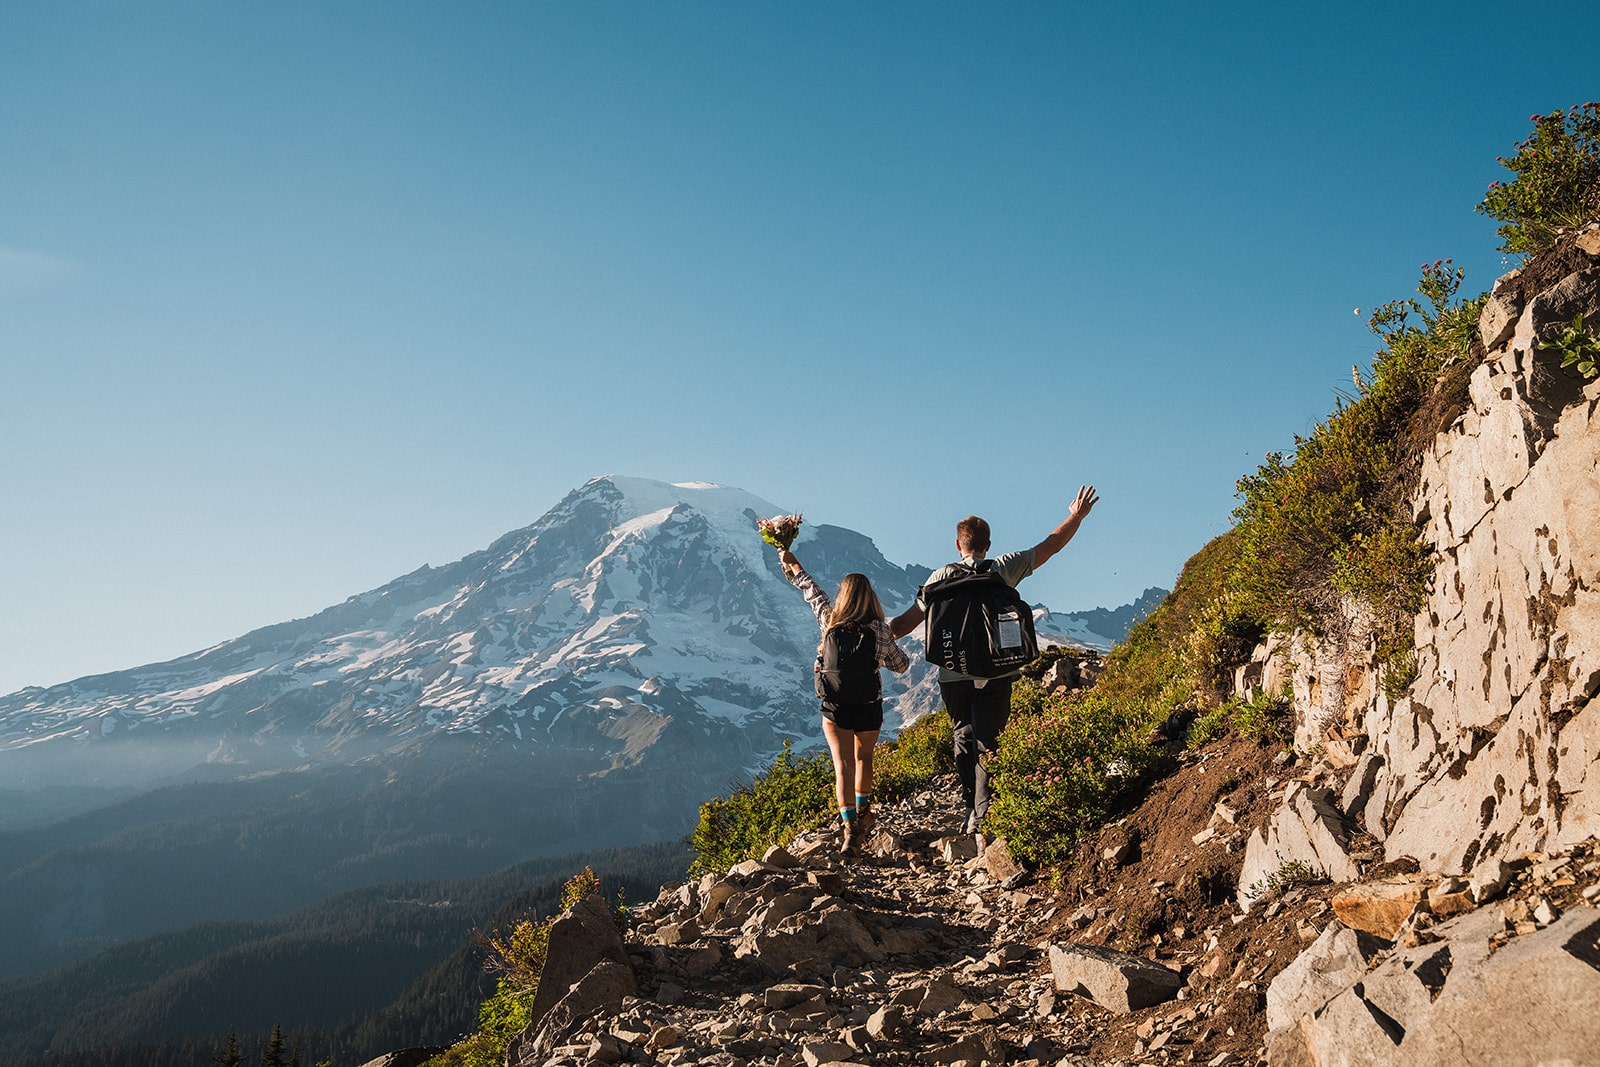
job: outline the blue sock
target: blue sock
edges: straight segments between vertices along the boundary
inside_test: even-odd
[[[855,793],[856,808],[863,813],[869,810],[871,805],[871,794]]]
[[[847,824],[853,823],[857,814],[855,807],[842,807],[840,810],[840,816],[842,821]]]

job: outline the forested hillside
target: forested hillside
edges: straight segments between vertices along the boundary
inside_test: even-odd
[[[577,854],[523,863],[486,878],[444,882],[397,883],[344,894],[268,922],[210,923],[122,946],[40,978],[0,984],[0,1066],[97,1064],[113,1067],[207,1067],[233,1031],[252,1062],[275,1025],[281,1024],[306,1065],[325,1060],[357,1064],[385,1049],[428,1039],[446,1039],[473,1028],[479,1003],[493,987],[475,937],[532,914],[549,914],[559,901],[562,884],[573,869],[589,865],[601,874],[609,892],[635,899],[653,895],[661,883],[681,874],[690,860],[686,842]]]

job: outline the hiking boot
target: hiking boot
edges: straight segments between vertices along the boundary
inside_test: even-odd
[[[859,813],[855,821],[858,833],[863,841],[871,835],[876,825],[876,816],[874,811],[869,810]]]
[[[858,829],[852,824],[846,824],[843,828],[839,854],[846,856],[860,855],[862,836]]]

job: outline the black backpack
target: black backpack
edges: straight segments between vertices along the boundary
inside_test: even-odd
[[[923,586],[918,595],[927,610],[924,637],[926,659],[942,668],[976,678],[989,679],[1011,674],[1037,657],[1038,647],[1031,608],[996,570],[992,560],[982,560],[972,567],[955,565],[964,572]]]
[[[881,682],[877,653],[877,637],[872,627],[846,624],[828,628],[819,649],[815,679],[816,695],[830,708],[868,704],[881,699]]]

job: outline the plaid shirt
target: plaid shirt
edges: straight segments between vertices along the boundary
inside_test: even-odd
[[[904,672],[910,665],[909,656],[893,639],[886,621],[874,620],[871,625],[876,637],[877,663],[895,673]],[[824,633],[828,630],[831,613],[831,600],[815,581],[804,569],[800,568],[790,580],[803,594],[807,602],[812,608]]]

